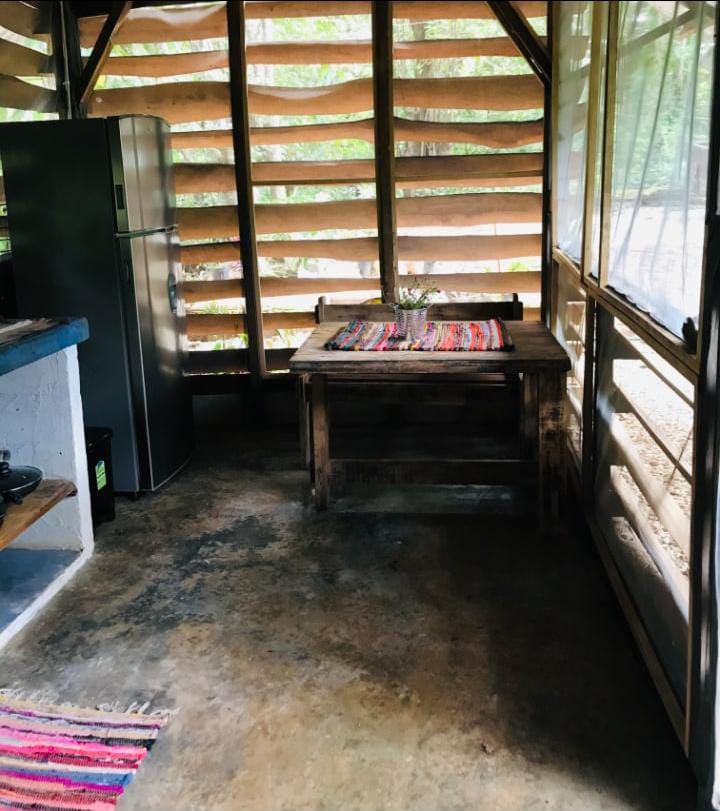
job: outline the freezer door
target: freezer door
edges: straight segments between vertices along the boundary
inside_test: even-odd
[[[128,116],[116,119],[121,157],[123,190],[116,187],[116,204],[118,208],[118,231],[123,232],[145,232],[174,226],[176,221],[174,186],[168,124],[161,119],[148,116]]]
[[[191,397],[182,372],[182,358],[185,343],[182,304],[177,291],[179,268],[179,247],[176,231],[155,233],[122,240],[129,244],[133,268],[133,279],[127,290],[129,353],[133,382],[133,397],[137,430],[141,490],[154,490],[178,471],[188,459],[193,446]]]

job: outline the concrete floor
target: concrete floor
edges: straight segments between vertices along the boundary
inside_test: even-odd
[[[119,807],[128,811],[406,811],[689,811],[694,805],[694,781],[633,644],[589,541],[576,531],[557,544],[540,542],[529,525],[470,514],[418,515],[383,513],[377,503],[350,502],[322,516],[309,508],[306,475],[295,466],[291,440],[269,434],[248,440],[228,438],[202,446],[190,468],[161,492],[134,502],[120,501],[118,520],[99,529],[97,554],[68,589],[2,653],[0,685],[79,705],[148,700],[173,712],[173,719]]]

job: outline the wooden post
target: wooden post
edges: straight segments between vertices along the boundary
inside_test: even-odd
[[[398,300],[399,290],[395,189],[394,103],[393,84],[393,3],[374,1],[372,6],[373,64],[373,82],[375,149],[375,171],[379,258],[382,296],[384,302],[394,303]]]
[[[720,519],[718,508],[720,497],[720,414],[717,395],[720,382],[720,213],[718,206],[720,159],[720,48],[715,45],[707,192],[707,229],[699,341],[700,361],[695,401],[695,430],[693,464],[694,479],[690,565],[690,628],[685,747],[698,779],[700,796],[709,809],[716,779],[715,754],[719,745],[716,720],[718,701],[717,667],[718,663],[718,631],[717,554]],[[720,7],[716,11],[716,38],[720,25]]]
[[[249,130],[249,115],[247,89],[247,68],[245,38],[245,13],[243,0],[227,0],[228,46],[230,81],[230,93],[235,174],[238,203],[237,210],[244,293],[246,309],[245,325],[248,337],[248,368],[254,385],[258,388],[266,372],[266,362],[263,339],[262,306],[258,268],[254,212],[254,202],[251,175],[251,152]]]
[[[546,67],[548,80],[544,82],[543,154],[542,227],[542,242],[541,265],[542,276],[541,299],[541,319],[550,327],[552,276],[553,213],[552,209],[553,193],[553,126],[553,86],[550,80],[551,69]],[[553,22],[554,6],[552,0],[547,3],[547,41],[551,56],[555,50],[553,42]]]
[[[80,104],[84,104],[93,91],[99,77],[112,49],[114,36],[132,7],[132,0],[121,0],[114,3],[107,16],[96,42],[80,77],[78,93]]]
[[[82,118],[86,116],[85,106],[80,103],[79,86],[82,69],[82,61],[77,20],[66,0],[52,4],[51,15],[51,37],[56,83],[59,115],[61,119]]]
[[[565,471],[564,458],[566,437],[565,424],[566,373],[543,372],[538,377],[538,388],[539,413],[538,417],[539,519],[542,532],[548,535],[557,534],[560,512],[560,507],[564,497],[565,485]]]
[[[598,273],[598,283],[601,289],[607,286],[611,220],[612,196],[612,180],[613,166],[616,84],[619,26],[619,5],[611,2],[608,7],[608,46],[606,71],[604,136],[603,155],[600,251]]]
[[[521,405],[522,425],[523,456],[532,459],[537,458],[538,446],[538,383],[536,375],[524,373],[522,381],[522,401]]]
[[[329,451],[329,418],[327,396],[327,378],[321,374],[313,374],[312,379],[312,418],[313,436],[312,440],[314,467],[314,492],[316,510],[324,510],[328,508],[329,498],[330,458]]]
[[[595,340],[596,318],[596,302],[589,294],[586,299],[585,322],[585,344],[583,386],[582,421],[582,439],[581,444],[582,456],[581,467],[582,471],[581,482],[583,499],[586,509],[591,513],[594,503],[595,491],[594,484],[596,451],[595,422],[596,391],[595,386]]]

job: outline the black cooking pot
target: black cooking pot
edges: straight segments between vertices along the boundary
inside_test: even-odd
[[[10,455],[9,450],[0,450],[0,500],[17,504],[21,503],[24,497],[36,489],[42,480],[42,472],[39,468],[28,466],[11,467],[9,463]]]

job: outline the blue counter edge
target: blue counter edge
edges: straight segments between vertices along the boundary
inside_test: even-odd
[[[66,319],[52,319],[54,323],[46,329],[37,332],[19,336],[17,340],[4,345],[0,345],[0,376],[56,353],[68,347],[85,341],[89,336],[88,320],[84,318],[68,318]]]

